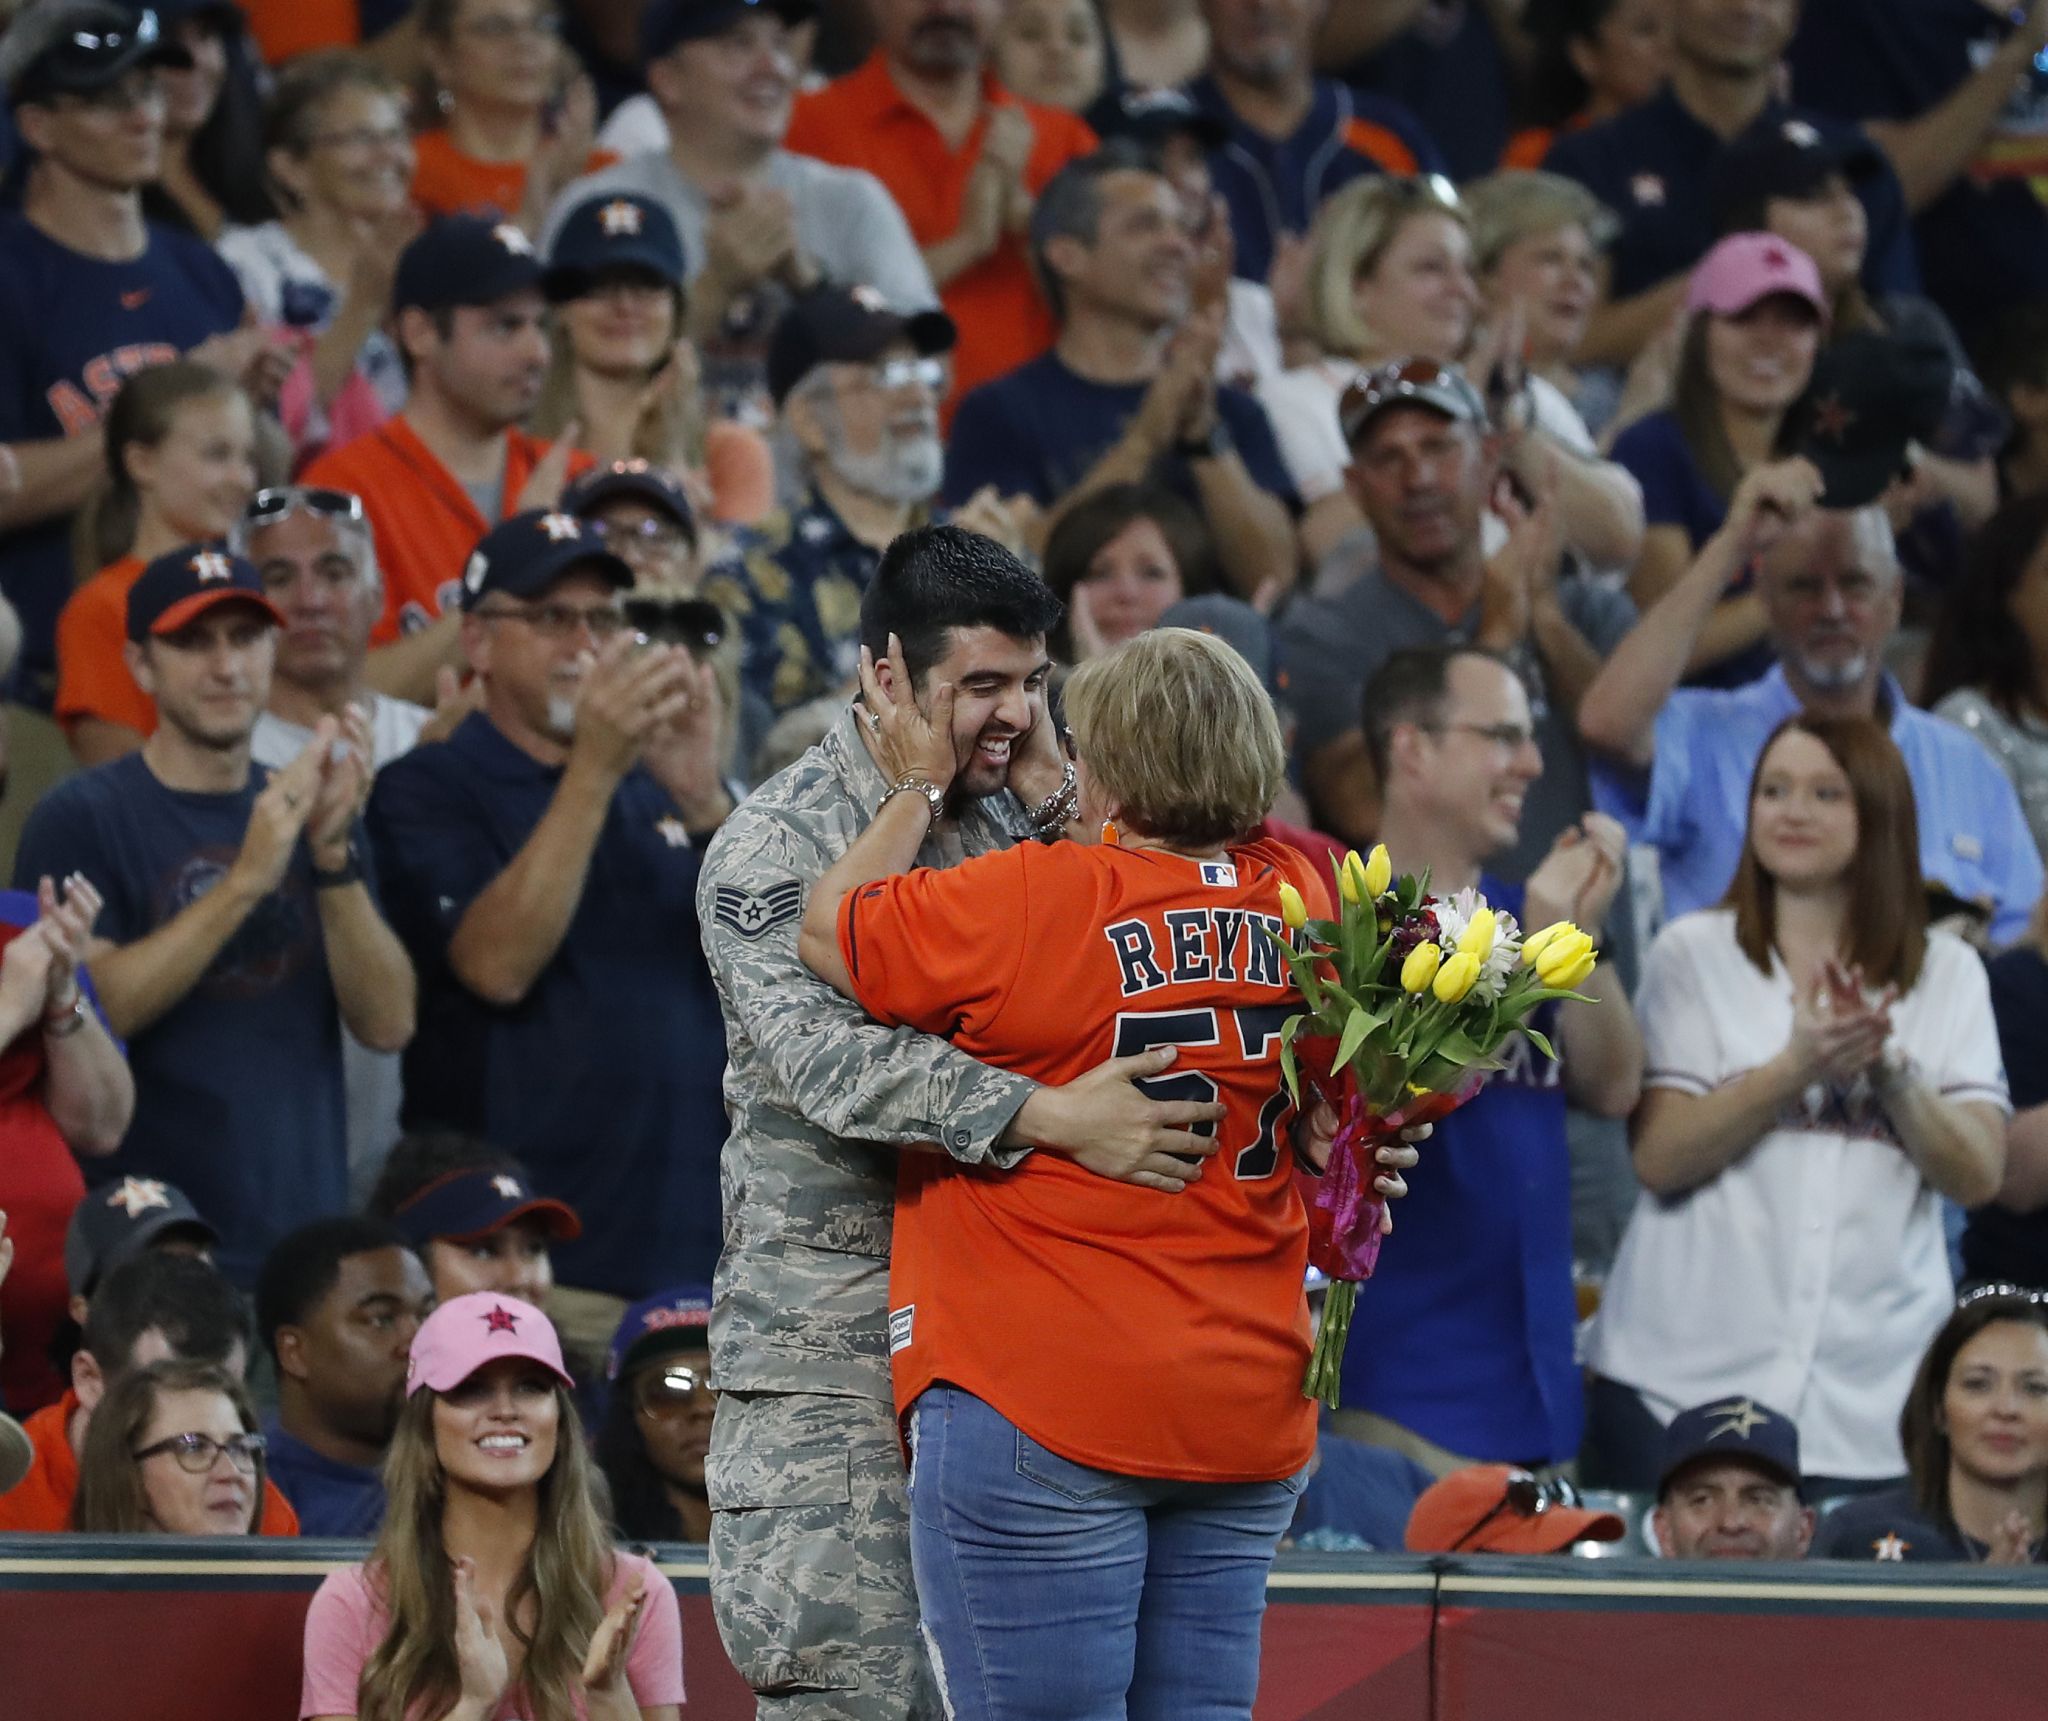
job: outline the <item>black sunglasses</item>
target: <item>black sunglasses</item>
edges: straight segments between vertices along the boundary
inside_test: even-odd
[[[1500,1517],[1510,1512],[1524,1519],[1539,1518],[1555,1507],[1578,1508],[1582,1503],[1578,1489],[1562,1476],[1542,1481],[1528,1471],[1515,1470],[1508,1479],[1503,1498],[1451,1544],[1446,1552],[1457,1552]]]
[[[97,73],[129,56],[137,47],[145,50],[158,46],[162,40],[160,24],[155,11],[145,9],[137,14],[129,26],[97,30],[75,30],[58,38],[40,59],[44,67],[73,72]]]
[[[361,523],[365,515],[360,498],[352,493],[331,488],[292,485],[260,489],[245,507],[243,523],[254,526],[273,523],[303,509],[319,515]]]
[[[726,636],[729,626],[721,609],[706,600],[688,598],[628,597],[623,601],[623,610],[629,625],[658,643],[684,645],[700,653],[714,650]]]

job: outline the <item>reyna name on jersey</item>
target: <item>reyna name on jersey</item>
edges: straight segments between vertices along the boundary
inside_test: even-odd
[[[1293,984],[1274,939],[1288,936],[1280,918],[1238,908],[1200,907],[1164,911],[1160,926],[1139,918],[1124,919],[1103,928],[1120,966],[1122,996],[1130,997],[1175,984],[1207,982],[1235,982],[1284,990]]]

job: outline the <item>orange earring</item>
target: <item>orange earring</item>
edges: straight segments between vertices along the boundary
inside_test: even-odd
[[[1113,822],[1105,822],[1102,827],[1101,834],[1102,843],[1109,846],[1116,846],[1120,840],[1117,829]]]

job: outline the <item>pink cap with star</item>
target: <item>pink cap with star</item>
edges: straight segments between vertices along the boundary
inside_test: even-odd
[[[1714,246],[1694,269],[1688,288],[1687,309],[1692,312],[1706,311],[1723,316],[1739,316],[1769,296],[1788,295],[1812,305],[1824,326],[1830,310],[1815,262],[1801,249],[1771,233],[1758,232],[1730,234]]]
[[[442,1393],[449,1392],[485,1365],[508,1357],[529,1360],[547,1368],[572,1390],[574,1384],[565,1367],[557,1333],[543,1312],[522,1300],[492,1292],[474,1292],[442,1302],[419,1327],[410,1349],[406,1386],[408,1397],[423,1387]]]

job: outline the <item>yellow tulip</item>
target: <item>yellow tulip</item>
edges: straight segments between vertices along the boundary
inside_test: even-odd
[[[1371,894],[1366,889],[1366,875],[1364,863],[1354,849],[1346,852],[1341,864],[1339,876],[1339,891],[1346,903],[1357,904],[1369,900]]]
[[[1564,990],[1576,990],[1595,970],[1598,964],[1597,954],[1589,950],[1578,961],[1562,972],[1550,983]]]
[[[1364,865],[1363,883],[1367,900],[1377,900],[1388,888],[1392,878],[1392,866],[1391,859],[1384,844],[1377,844],[1372,849]]]
[[[1417,944],[1404,961],[1400,975],[1401,986],[1410,994],[1420,994],[1429,988],[1437,973],[1442,957],[1441,949],[1435,942],[1425,942]]]
[[[1290,884],[1283,882],[1279,885],[1279,896],[1283,922],[1289,929],[1299,931],[1306,925],[1308,918],[1306,904],[1297,889]]]
[[[1570,921],[1559,921],[1526,936],[1521,944],[1520,961],[1524,966],[1533,966],[1547,945],[1554,939],[1562,935],[1579,931]]]
[[[1481,960],[1469,952],[1459,951],[1443,962],[1434,979],[1432,990],[1437,1000],[1449,1004],[1456,1004],[1464,999],[1481,972]]]
[[[1493,950],[1497,934],[1497,916],[1493,910],[1484,907],[1477,909],[1456,942],[1458,953],[1472,956],[1477,963],[1484,963]]]
[[[1592,970],[1589,965],[1580,974],[1581,964],[1593,955],[1593,942],[1589,936],[1575,927],[1547,941],[1537,957],[1535,966],[1538,979],[1545,986],[1560,987],[1567,984],[1565,976],[1576,973],[1582,978]]]

